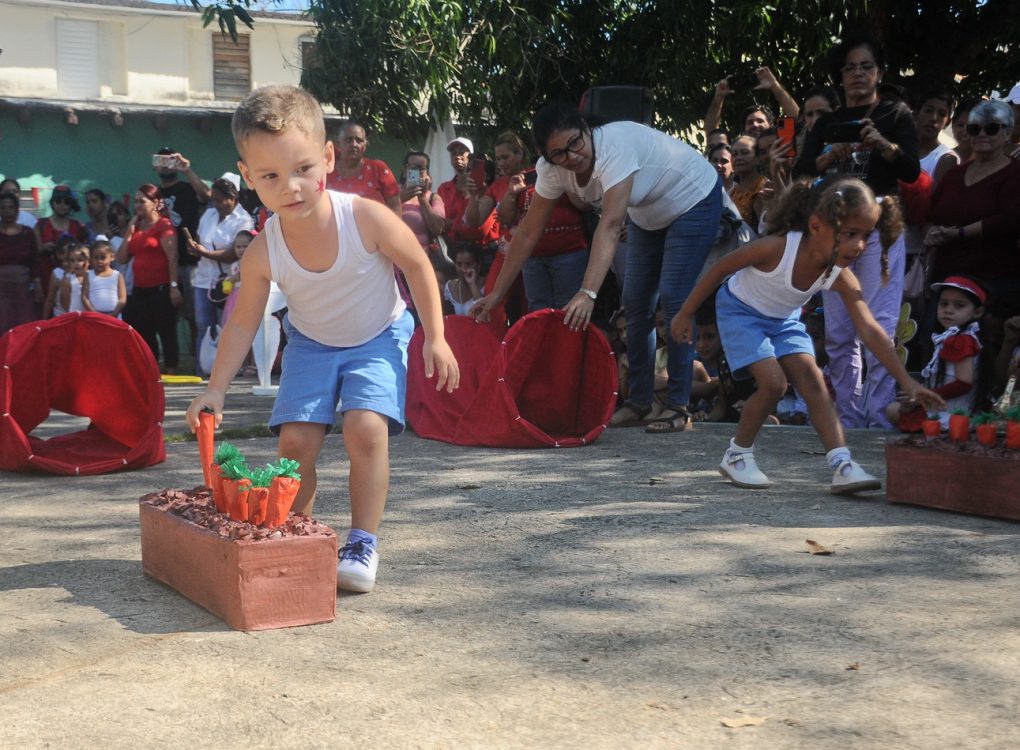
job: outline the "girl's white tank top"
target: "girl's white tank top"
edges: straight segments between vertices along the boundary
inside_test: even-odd
[[[794,264],[803,233],[792,231],[786,235],[786,244],[782,258],[776,268],[769,272],[763,272],[752,267],[742,268],[728,279],[728,288],[734,296],[766,317],[784,319],[789,317],[806,303],[817,292],[832,286],[842,269],[838,266],[833,268],[827,277],[823,273],[806,291],[795,288],[792,279]]]

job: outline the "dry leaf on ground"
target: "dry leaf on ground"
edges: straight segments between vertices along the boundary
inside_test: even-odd
[[[808,539],[806,542],[809,554],[814,555],[830,555],[834,554],[834,550],[824,546],[813,540]]]
[[[721,719],[720,721],[723,726],[730,728],[739,728],[753,726],[759,726],[768,720],[768,717],[743,716],[730,719]]]
[[[465,490],[469,490],[480,489],[482,485],[471,483],[467,484],[461,485],[457,489]]]
[[[851,671],[849,670],[856,671],[860,669],[860,662],[856,662],[851,664],[846,667],[846,670]]]

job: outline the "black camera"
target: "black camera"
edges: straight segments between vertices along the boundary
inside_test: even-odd
[[[725,78],[728,86],[731,91],[736,91],[744,89],[752,89],[760,83],[760,79],[755,72],[751,71],[750,73],[735,75],[730,75]]]

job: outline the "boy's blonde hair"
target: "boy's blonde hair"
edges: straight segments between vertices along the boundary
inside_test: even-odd
[[[278,134],[289,128],[294,128],[325,143],[326,130],[322,110],[316,99],[309,93],[295,86],[271,85],[254,90],[240,102],[232,118],[231,128],[236,147],[240,153],[246,139],[256,132]]]

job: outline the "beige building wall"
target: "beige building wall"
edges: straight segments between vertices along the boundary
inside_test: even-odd
[[[214,95],[212,37],[219,32],[215,24],[203,29],[199,14],[187,9],[160,5],[135,6],[90,4],[55,0],[0,0],[0,16],[3,20],[3,52],[0,56],[0,96],[116,104],[120,103],[165,106],[233,106],[228,102],[217,102]],[[254,30],[239,29],[251,35],[251,87],[272,83],[297,84],[300,78],[301,40],[314,38],[314,25],[301,19],[257,17]]]

